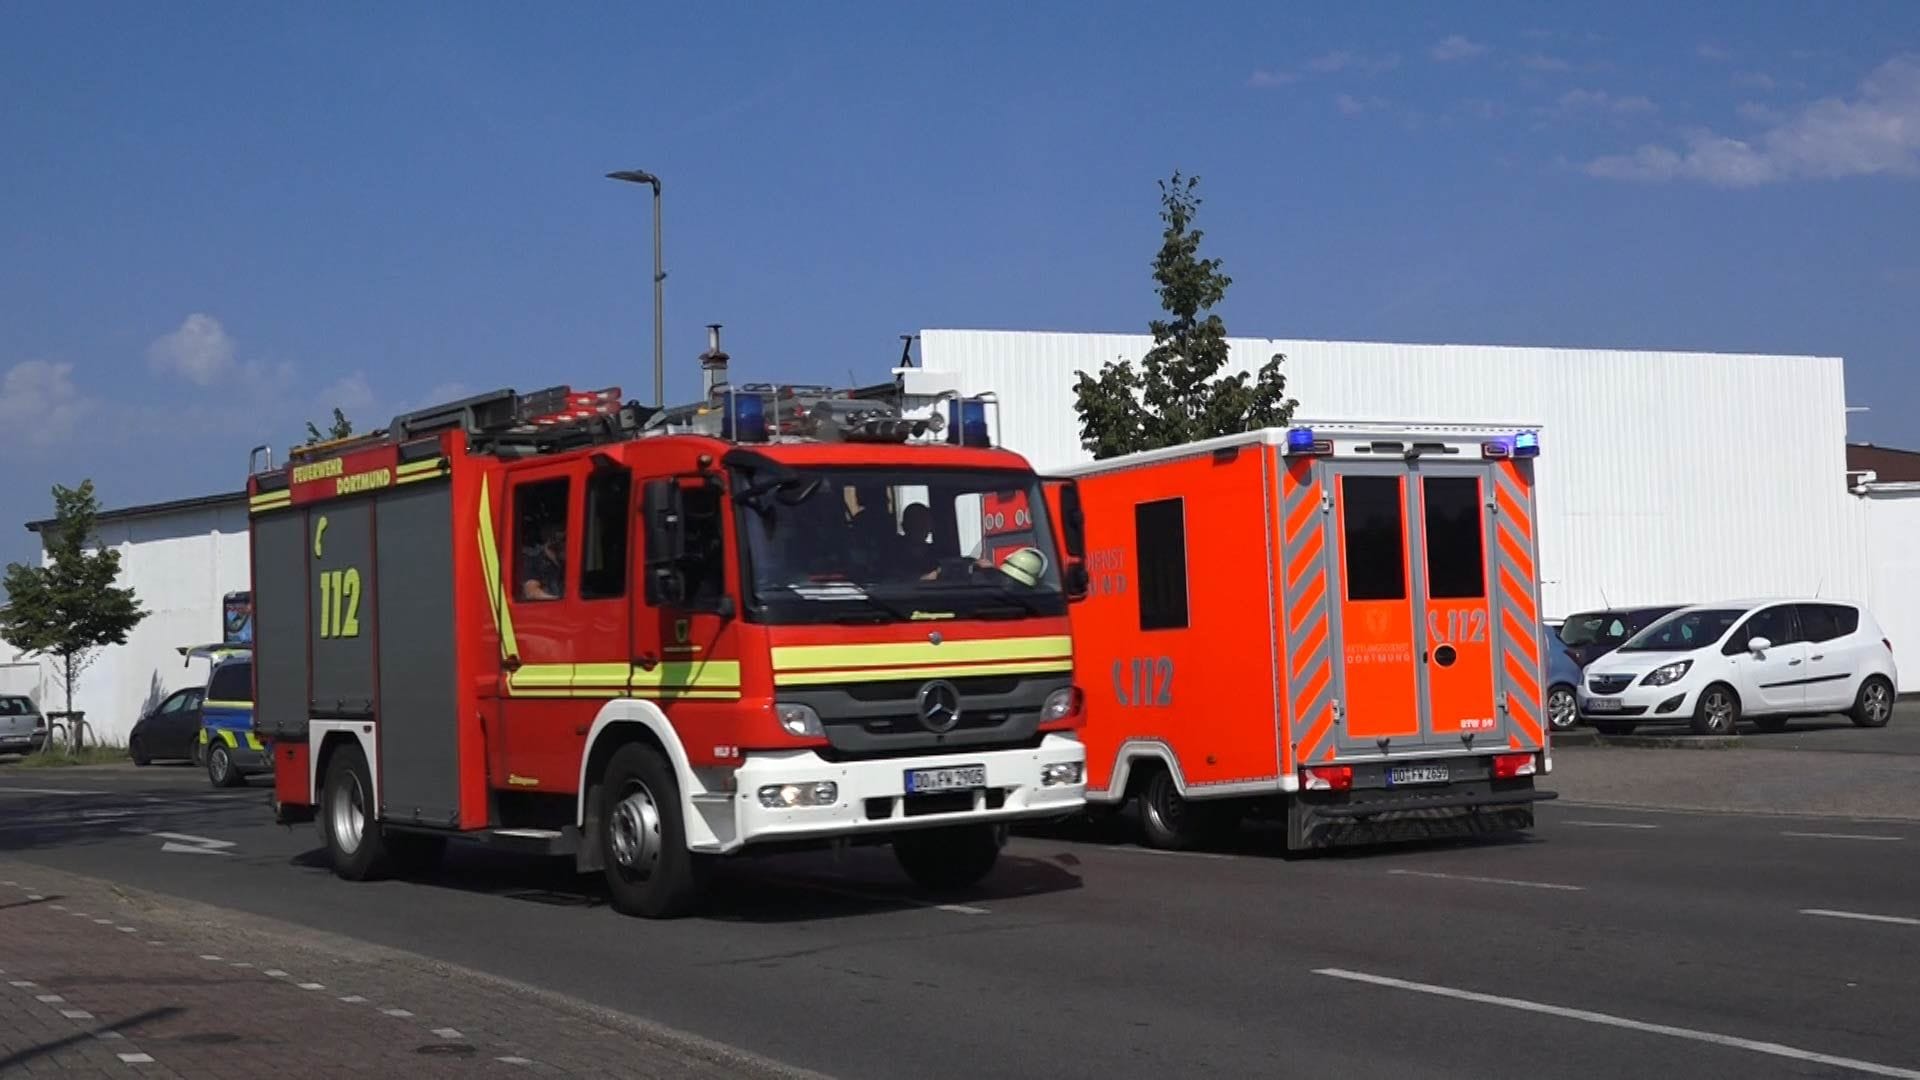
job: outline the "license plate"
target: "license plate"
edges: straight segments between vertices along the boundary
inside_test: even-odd
[[[1390,786],[1444,783],[1450,779],[1449,768],[1444,765],[1419,765],[1398,767],[1389,770],[1388,781]]]
[[[1622,700],[1617,698],[1592,698],[1587,701],[1587,711],[1591,713],[1614,712],[1620,711],[1622,707]]]
[[[984,765],[964,765],[951,767],[907,770],[905,774],[905,789],[908,794],[918,794],[984,788],[988,782]]]

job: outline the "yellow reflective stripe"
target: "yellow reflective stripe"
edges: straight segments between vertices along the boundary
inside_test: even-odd
[[[825,645],[783,646],[772,649],[773,668],[777,672],[819,668],[838,668],[919,665],[939,665],[979,661],[1028,661],[1044,659],[1071,659],[1071,637],[1061,636],[949,641],[936,645],[930,642],[903,642],[860,645]]]
[[[483,573],[485,578],[490,608],[496,628],[501,636],[502,657],[518,655],[517,644],[503,586],[499,553],[494,531],[490,502],[490,485],[483,478],[480,491],[477,532]]]
[[[264,751],[264,746],[256,734],[252,732],[248,732],[245,737],[249,749],[256,751]]]
[[[208,745],[210,738],[209,730],[203,727],[199,732],[198,741],[200,745]]]
[[[630,674],[631,685],[636,688],[669,690],[688,689],[714,690],[739,688],[740,682],[740,666],[737,661],[719,660],[687,660],[683,661],[663,661],[649,670],[635,665]]]
[[[202,708],[249,710],[253,707],[253,703],[249,701],[223,700],[205,700],[202,704]]]
[[[625,687],[629,682],[633,669],[628,663],[582,663],[573,665],[573,675],[570,685],[579,688],[599,687],[604,688]]]
[[[516,692],[523,690],[571,690],[573,683],[575,664],[528,664],[510,672],[507,680],[510,689]]]
[[[219,733],[223,742],[230,748],[238,749],[238,741],[233,731],[226,729],[220,729]]]
[[[723,692],[736,697],[740,681],[740,664],[736,661],[706,660],[663,661],[650,669],[618,662],[527,664],[510,673],[507,680],[509,691],[516,696],[567,695],[574,691],[639,692],[681,694],[692,691]]]
[[[407,477],[420,473],[438,473],[446,464],[446,459],[439,457],[431,459],[397,465],[396,476]]]
[[[925,666],[882,668],[833,669],[777,674],[774,680],[778,686],[788,686],[855,683],[938,678],[960,678],[983,675],[1066,673],[1072,670],[1071,658],[1054,659],[996,664],[978,664],[963,666]]]
[[[292,498],[290,491],[284,490],[251,497],[249,501],[250,512],[256,513],[290,506]]]
[[[618,687],[599,688],[511,689],[510,694],[514,699],[565,699],[610,700],[621,698],[656,700],[737,700],[742,696],[738,689],[690,689],[668,688],[661,689],[641,688],[630,690]]]

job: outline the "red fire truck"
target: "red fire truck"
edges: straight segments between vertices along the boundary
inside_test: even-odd
[[[1087,692],[1088,802],[1098,807],[1137,802],[1146,842],[1155,847],[1188,848],[1250,813],[1284,815],[1290,849],[1432,834],[1436,829],[1515,830],[1533,825],[1533,802],[1553,797],[1534,784],[1551,766],[1543,714],[1533,470],[1537,431],[1403,425],[1325,424],[1254,432],[1106,460],[1067,470],[1079,486],[1050,493],[1061,513],[1086,513],[1087,600],[1074,612],[1077,658]]]
[[[1010,822],[1067,816],[1084,805],[1084,758],[1066,607],[1082,581],[1077,520],[1055,533],[1036,475],[1020,456],[988,444],[980,401],[955,399],[919,416],[879,388],[850,393],[717,384],[699,405],[658,411],[602,393],[500,391],[401,416],[382,432],[301,450],[279,468],[250,469],[257,731],[272,743],[278,821],[317,820],[337,874],[355,880],[435,857],[451,837],[575,859],[581,872],[603,872],[618,911],[659,918],[691,911],[715,856],[821,842],[890,841],[903,870],[928,889],[963,888],[991,870]],[[995,559],[980,530],[986,506],[1020,501],[1028,550]]]

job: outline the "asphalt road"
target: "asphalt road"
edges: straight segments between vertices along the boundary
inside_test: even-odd
[[[1084,835],[1018,839],[986,889],[963,904],[934,907],[908,898],[886,853],[785,857],[731,865],[708,917],[663,925],[620,918],[590,883],[559,868],[460,852],[428,881],[348,884],[321,868],[314,829],[271,826],[262,788],[214,793],[195,769],[9,771],[0,777],[0,850],[14,857],[353,936],[546,987],[841,1077],[1321,1075],[1372,1077],[1920,1076],[1920,1040],[1910,1016],[1920,983],[1920,825],[1545,806],[1537,833],[1523,841],[1428,844],[1285,862],[1257,832],[1229,852],[1166,856]]]

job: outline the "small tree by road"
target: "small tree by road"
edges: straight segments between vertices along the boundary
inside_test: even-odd
[[[0,613],[0,635],[26,654],[53,658],[62,684],[67,710],[72,711],[75,683],[106,645],[122,644],[147,614],[130,588],[115,586],[120,567],[120,553],[102,546],[91,551],[99,510],[91,479],[74,488],[54,486],[55,518],[41,533],[47,559],[42,567],[16,563],[6,566],[4,582],[9,603]]]
[[[1153,272],[1164,317],[1150,321],[1155,344],[1137,366],[1125,359],[1105,364],[1097,376],[1077,371],[1075,408],[1080,420],[1083,447],[1100,459],[1288,423],[1298,402],[1286,396],[1282,354],[1274,354],[1256,373],[1220,374],[1230,361],[1225,326],[1212,309],[1222,301],[1232,280],[1220,270],[1220,260],[1199,257],[1202,231],[1192,226],[1199,207],[1198,177],[1184,177],[1177,171],[1160,185],[1164,229]]]

